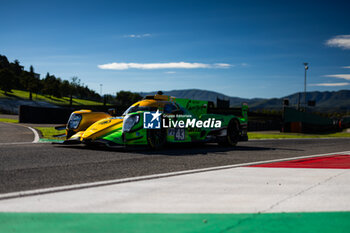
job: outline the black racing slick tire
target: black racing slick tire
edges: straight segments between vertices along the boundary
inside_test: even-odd
[[[68,130],[66,137],[67,140],[72,136],[77,133],[72,130]]]
[[[163,129],[148,129],[147,132],[147,140],[148,146],[149,148],[154,150],[161,149],[166,143],[166,131]]]
[[[239,138],[240,131],[239,127],[239,123],[235,120],[231,120],[227,128],[227,132],[226,136],[225,136],[219,140],[218,144],[222,146],[228,146],[233,147],[237,145]]]

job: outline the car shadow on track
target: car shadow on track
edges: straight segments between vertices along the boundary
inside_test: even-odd
[[[130,153],[146,155],[156,155],[177,156],[202,155],[212,153],[225,153],[229,152],[250,151],[266,151],[270,150],[273,151],[277,150],[286,151],[303,151],[299,149],[269,147],[255,146],[250,146],[244,145],[233,147],[227,147],[219,146],[213,143],[206,144],[172,144],[168,145],[164,148],[156,150],[152,150],[146,147],[140,146],[136,147],[116,148],[110,148],[98,146],[72,145],[59,146],[65,148],[70,148],[82,150],[108,151],[112,151],[129,154]]]

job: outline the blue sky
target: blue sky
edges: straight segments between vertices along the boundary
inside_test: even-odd
[[[216,91],[232,96],[251,98],[256,97],[281,97],[303,90],[304,69],[303,62],[309,62],[308,79],[308,91],[332,91],[350,88],[350,3],[345,1],[162,1],[21,1],[0,0],[2,19],[0,23],[0,54],[6,55],[11,61],[18,59],[27,70],[31,64],[42,77],[48,72],[64,79],[69,79],[73,76],[78,76],[84,84],[99,92],[103,83],[103,94],[115,94],[118,90],[145,91],[183,89],[195,88]]]

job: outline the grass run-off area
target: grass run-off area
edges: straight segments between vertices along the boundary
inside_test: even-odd
[[[32,100],[35,101],[43,101],[59,105],[69,105],[70,99],[69,97],[65,97],[59,98],[51,96],[44,95],[32,93]],[[29,92],[20,90],[12,90],[12,92],[7,92],[7,94],[6,95],[4,91],[0,91],[0,98],[5,98],[17,100],[29,100]],[[85,100],[81,99],[73,98],[73,105],[103,105],[103,103],[89,100]]]
[[[341,132],[332,133],[324,134],[313,134],[293,133],[283,133],[275,131],[270,131],[272,132],[266,132],[262,133],[256,132],[248,132],[248,138],[251,139],[284,139],[303,138],[333,138],[350,137],[350,133],[345,131]]]
[[[56,140],[64,140],[67,138],[63,137],[59,138],[55,137],[52,136],[62,134],[66,133],[65,132],[65,130],[57,130],[53,127],[34,127],[35,129],[40,131],[43,139]]]
[[[13,123],[18,123],[18,120],[16,119],[2,118],[0,118],[0,122]]]

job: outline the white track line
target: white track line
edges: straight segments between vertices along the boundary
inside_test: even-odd
[[[31,144],[35,142],[10,142],[8,143],[0,143],[0,145],[16,145]]]
[[[37,131],[31,127],[26,127],[29,128],[34,134],[34,141],[33,139],[32,143],[38,143],[40,139],[40,137]]]
[[[340,152],[336,152],[332,153],[311,155],[279,159],[269,160],[253,162],[231,165],[220,166],[200,169],[196,169],[184,171],[172,172],[160,174],[151,175],[135,177],[130,178],[118,179],[96,182],[72,185],[63,186],[50,188],[40,189],[25,191],[15,192],[3,194],[0,194],[0,201],[4,199],[9,199],[35,195],[58,192],[88,188],[122,183],[139,181],[143,180],[156,179],[168,177],[173,176],[183,175],[195,173],[211,171],[247,166],[260,164],[298,159],[315,157],[332,155],[337,154],[349,154],[350,151],[344,151]]]

